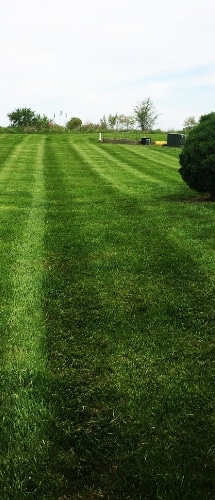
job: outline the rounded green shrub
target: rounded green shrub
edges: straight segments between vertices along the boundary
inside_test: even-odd
[[[190,132],[186,140],[182,151],[179,156],[179,162],[181,166],[179,172],[182,178],[192,190],[202,193],[209,193],[211,201],[215,201],[215,111],[209,114],[201,116],[201,117],[198,123]]]

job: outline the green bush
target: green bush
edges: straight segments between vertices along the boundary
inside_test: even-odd
[[[209,193],[211,201],[215,201],[215,112],[209,113],[211,114],[201,116],[198,125],[191,130],[187,138],[183,149],[179,156],[180,167],[179,172],[182,178],[192,190],[202,193]]]

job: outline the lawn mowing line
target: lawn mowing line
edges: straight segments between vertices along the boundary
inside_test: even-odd
[[[144,167],[144,172],[150,169],[150,172],[153,172],[153,175],[158,175],[160,176],[169,183],[173,176],[175,177],[179,165],[178,161],[178,157],[171,157],[171,163],[168,155],[163,155],[162,152],[150,148],[150,150],[146,149],[140,150],[127,148],[129,147],[125,145],[122,151],[122,146],[119,146],[117,152],[123,160],[124,156],[125,156],[128,163],[131,164],[135,163],[135,168],[141,171]],[[140,161],[140,166],[137,166],[137,162],[138,158]],[[146,160],[148,160],[146,164]]]
[[[164,157],[164,161],[159,162],[159,155],[154,155],[154,152],[151,148],[149,154],[145,154],[145,150],[134,149],[128,149],[128,146],[123,148],[120,144],[111,154],[116,161],[119,156],[122,162],[128,165],[133,168],[137,172],[145,176],[145,180],[147,180],[147,175],[149,181],[158,183],[166,188],[170,183],[175,184],[177,176],[176,168],[172,164],[170,165],[166,163]],[[176,167],[178,167],[178,163],[177,161]]]
[[[43,343],[44,339],[44,326],[41,301],[42,287],[42,273],[43,241],[45,226],[45,210],[44,206],[45,192],[42,167],[43,161],[44,139],[40,141],[38,148],[35,152],[36,157],[29,168],[35,168],[35,180],[32,193],[32,201],[22,238],[14,247],[15,263],[13,269],[11,311],[8,323],[9,336],[6,343],[4,364],[5,390],[5,424],[3,428],[3,440],[7,439],[6,454],[4,465],[4,476],[1,482],[11,489],[11,494],[16,499],[25,490],[26,484],[32,481],[38,457],[45,451],[44,423],[47,419],[47,410],[44,400],[44,389],[43,384],[44,380],[45,364]],[[27,145],[25,141],[25,149]]]
[[[164,172],[160,167],[160,165],[167,167],[168,165],[168,161],[166,162],[159,161],[159,157],[155,159],[153,150],[147,151],[147,155],[143,149],[141,155],[140,150],[131,149],[127,146],[119,145],[117,149],[113,152],[102,151],[101,147],[97,145],[92,145],[92,147],[99,149],[100,153],[102,152],[103,155],[113,159],[116,163],[118,154],[120,155],[122,167],[129,171],[134,175],[144,180],[148,180],[152,183],[158,184],[166,187],[167,183],[169,184],[173,179],[175,184],[175,177],[176,171],[175,166],[178,166],[178,160],[173,168],[172,161],[168,172],[168,174],[166,168]],[[138,168],[136,164],[134,168],[132,165],[135,156],[135,160],[139,158],[142,163]],[[126,157],[125,162],[124,159],[125,155]],[[122,154],[122,148],[124,154]],[[147,158],[147,164],[145,161]],[[174,179],[171,178],[174,176]]]
[[[176,169],[174,168],[179,168],[179,162],[178,157],[170,156],[164,153],[159,149],[149,148],[151,149],[145,148],[142,150],[142,155],[138,149],[138,151],[132,150],[137,155],[149,159],[159,166],[160,165],[164,165],[165,167],[169,166],[171,168]],[[124,150],[128,150],[128,146],[125,146]]]
[[[75,151],[79,154],[80,159],[84,161],[85,164],[89,166],[91,170],[95,172],[99,177],[103,179],[107,182],[112,185],[119,191],[125,194],[127,194],[128,192],[128,188],[121,183],[122,182],[115,180],[117,179],[113,179],[113,175],[114,171],[112,168],[111,173],[111,174],[107,173],[107,171],[101,170],[101,168],[95,166],[95,156],[94,156],[92,161],[91,161],[89,149],[85,152],[83,148],[77,144],[73,144],[72,146]],[[130,189],[129,189],[129,193],[132,194]],[[90,143],[89,147],[90,149],[91,145]]]
[[[78,152],[81,158],[83,158],[85,164],[88,164],[93,171],[119,191],[125,194],[134,195],[136,196],[139,189],[142,195],[147,186],[147,192],[149,189],[153,189],[153,185],[167,186],[165,185],[167,184],[147,174],[146,175],[139,172],[132,167],[120,161],[116,160],[113,156],[106,152],[100,154],[99,161],[100,163],[102,159],[109,162],[109,164],[111,160],[111,164],[107,166],[103,161],[100,167],[97,160],[96,166],[95,163],[95,153],[91,157],[91,152],[94,148],[94,146],[90,144],[86,150],[78,145],[73,144],[73,148]],[[132,177],[141,179],[144,184],[132,186],[131,178],[130,174],[132,174]],[[127,180],[124,175],[125,171],[129,176]],[[148,180],[147,185],[143,182]],[[101,150],[98,151],[101,153]]]
[[[119,145],[110,147],[110,145],[105,147],[101,145],[98,145],[93,147],[100,148],[100,151],[106,151],[112,156],[114,160],[120,157],[120,160],[127,163],[131,166],[135,165],[134,168],[141,172],[143,168],[149,169],[155,175],[155,168],[158,174],[162,174],[163,177],[169,181],[169,174],[175,174],[178,167],[178,157],[165,155],[159,150],[151,148],[136,148],[133,146]],[[149,161],[146,164],[146,160],[151,160]],[[160,168],[162,165],[165,169]],[[170,167],[167,171],[166,167]],[[139,165],[137,164],[139,159]],[[152,164],[153,166],[153,172],[152,169]]]
[[[114,165],[117,161],[117,166],[120,166],[121,169],[123,169],[130,174],[131,172],[132,176],[134,176],[143,180],[148,180],[152,183],[163,185],[166,185],[166,183],[145,172],[146,171],[140,171],[130,165],[129,164],[129,157],[127,156],[126,162],[124,161],[119,161],[115,156],[110,153],[106,151],[102,151],[102,155],[106,160],[106,158],[109,160],[114,161]],[[92,145],[91,144],[91,148],[98,151],[98,148],[101,156],[101,150],[98,146]],[[143,156],[142,159],[144,159]]]
[[[113,145],[91,144],[92,146],[96,148],[101,152],[101,151],[105,152],[109,154],[115,158],[115,154],[120,156],[120,158],[126,157],[129,162],[129,157],[134,157],[142,159],[148,158],[153,161],[158,165],[163,164],[164,166],[168,166],[174,169],[174,168],[178,166],[178,156],[174,155],[169,155],[164,153],[158,148],[152,148],[154,147],[146,148],[136,148],[136,146],[130,146],[123,144]]]

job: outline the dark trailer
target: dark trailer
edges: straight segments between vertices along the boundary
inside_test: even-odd
[[[175,147],[179,147],[183,146],[185,142],[186,136],[185,134],[175,133],[169,133],[167,136],[167,146]]]

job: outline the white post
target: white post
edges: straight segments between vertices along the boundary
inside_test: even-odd
[[[99,142],[103,141],[102,140],[102,135],[100,131],[99,136]]]

